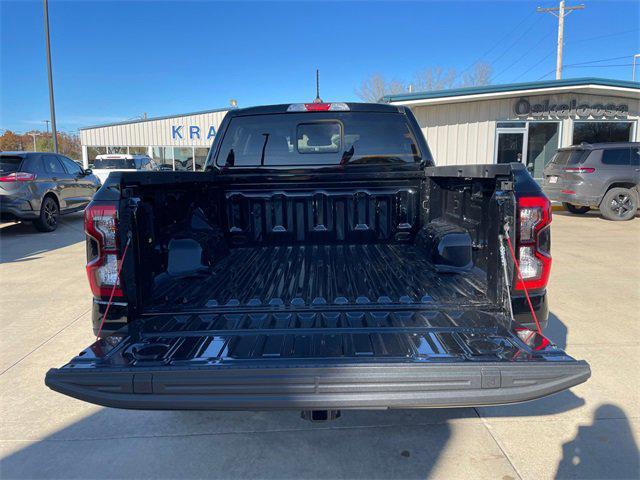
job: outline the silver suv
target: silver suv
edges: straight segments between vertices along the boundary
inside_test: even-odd
[[[559,150],[545,168],[543,190],[551,200],[561,202],[570,213],[583,214],[593,208],[599,208],[603,216],[610,220],[629,220],[635,217],[640,201],[640,142],[613,143],[583,144]]]

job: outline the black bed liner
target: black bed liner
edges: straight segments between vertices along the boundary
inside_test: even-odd
[[[411,244],[381,244],[325,245],[305,245],[234,248],[207,273],[194,277],[182,278],[165,275],[156,284],[154,299],[148,312],[172,312],[216,306],[301,305],[335,305],[377,303],[409,304],[420,303],[454,304],[458,308],[465,305],[480,307],[489,304],[486,293],[486,280],[478,271],[450,274],[437,273],[419,246]]]

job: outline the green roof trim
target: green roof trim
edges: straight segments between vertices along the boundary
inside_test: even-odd
[[[185,113],[155,117],[151,117],[143,119],[137,119],[129,120],[118,122],[103,124],[94,125],[80,128],[79,130],[84,130],[107,127],[140,123],[144,122],[155,121],[188,116],[199,115],[203,114],[214,113],[231,110],[237,107],[229,107],[227,108],[220,108],[216,109],[199,111],[195,112]]]
[[[381,101],[386,103],[404,101],[451,97],[506,92],[514,92],[522,90],[530,90],[562,87],[596,85],[600,86],[626,88],[640,90],[640,82],[600,78],[587,77],[583,78],[530,82],[481,86],[460,88],[444,90],[388,95],[382,97]]]

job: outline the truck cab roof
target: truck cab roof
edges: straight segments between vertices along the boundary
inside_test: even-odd
[[[318,103],[310,102],[306,103],[281,104],[258,106],[229,110],[228,115],[231,117],[251,115],[289,113],[294,113],[332,111],[373,112],[371,113],[404,113],[407,109],[403,106],[376,103],[342,102],[326,102]],[[331,110],[331,105],[338,105],[345,106],[338,110]],[[294,106],[298,108],[303,108],[300,106],[308,106],[308,110],[296,109],[292,109]],[[322,106],[330,106],[327,108],[322,108]],[[314,107],[318,109],[311,109]]]

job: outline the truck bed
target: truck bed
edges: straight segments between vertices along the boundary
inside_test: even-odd
[[[148,312],[174,312],[223,306],[272,306],[289,305],[293,306],[367,304],[430,304],[480,307],[489,305],[486,293],[486,281],[481,271],[445,274],[436,272],[419,245],[408,244],[354,244],[350,245],[300,245],[234,248],[208,271],[191,277],[175,277],[165,274],[157,277],[152,306]]]

